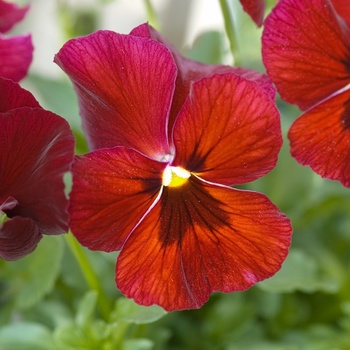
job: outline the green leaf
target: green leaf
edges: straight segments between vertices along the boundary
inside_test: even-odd
[[[223,33],[215,31],[209,31],[201,34],[197,37],[193,44],[192,48],[187,52],[185,54],[187,57],[204,63],[211,64],[222,64],[222,63],[227,52],[225,52],[225,44],[224,37]]]
[[[0,329],[0,346],[1,350],[48,350],[55,349],[53,342],[52,336],[49,330],[45,327],[41,325],[34,323],[15,323]]]
[[[126,340],[123,344],[122,350],[148,350],[153,348],[153,342],[147,339],[134,339],[130,340]]]
[[[96,291],[89,291],[83,298],[80,303],[78,309],[76,317],[76,324],[82,328],[86,328],[92,322],[97,302],[97,296],[98,296]]]
[[[147,307],[136,304],[133,300],[121,297],[123,298],[118,299],[117,301],[115,310],[112,315],[112,318],[117,321],[123,321],[128,323],[143,324],[151,323],[156,321],[165,315],[166,311],[160,307],[155,305]]]
[[[26,309],[31,307],[44,298],[44,296],[52,290],[57,277],[60,271],[61,262],[63,254],[63,243],[61,237],[51,236],[44,236],[34,252],[20,260],[8,263],[7,277],[8,279],[8,288],[14,296],[15,305],[20,309]]]
[[[307,292],[323,291],[333,293],[339,289],[339,285],[337,280],[326,275],[324,271],[321,270],[317,260],[300,249],[294,248],[290,252],[280,271],[276,273],[276,275],[269,279],[259,283],[257,286],[266,291],[273,292],[292,292],[297,290]]]

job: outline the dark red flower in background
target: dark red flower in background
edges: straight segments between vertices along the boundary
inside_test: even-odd
[[[16,81],[20,80],[26,76],[29,67],[32,60],[33,50],[32,40],[30,35],[7,36],[3,34],[12,28],[15,24],[23,19],[30,6],[20,7],[18,5],[0,0],[0,56],[1,60],[0,65],[0,77],[2,77]]]
[[[127,36],[108,31],[99,31],[86,37],[70,40],[55,57],[55,61],[71,78],[78,96],[83,125],[92,152],[76,158],[73,168],[73,184],[70,207],[72,232],[83,245],[94,250],[110,251],[121,250],[116,264],[116,282],[122,293],[143,305],[157,304],[168,310],[199,308],[213,291],[232,292],[246,289],[278,271],[287,254],[291,237],[291,223],[264,194],[230,188],[231,184],[242,184],[256,179],[266,174],[275,166],[282,141],[278,112],[273,101],[274,91],[266,77],[251,71],[220,66],[208,66],[184,58],[152,28],[142,24]]]
[[[0,78],[0,257],[7,260],[14,260],[22,257],[33,251],[43,234],[52,235],[66,232],[68,228],[68,201],[64,192],[63,176],[70,168],[74,155],[74,138],[66,121],[62,118],[42,108],[31,94],[12,81]]]
[[[280,0],[266,20],[262,39],[263,45],[263,58],[268,74],[274,82],[282,98],[288,102],[296,104],[303,110],[307,110],[292,124],[289,134],[292,155],[303,165],[308,165],[317,173],[324,177],[340,181],[345,187],[350,187],[350,2],[341,0]]]

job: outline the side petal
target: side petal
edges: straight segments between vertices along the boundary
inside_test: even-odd
[[[173,56],[178,70],[176,85],[169,121],[169,130],[171,130],[178,114],[182,106],[190,91],[191,84],[205,77],[209,77],[216,74],[234,73],[249,80],[255,81],[258,85],[269,93],[273,100],[275,97],[275,90],[270,79],[265,75],[246,68],[223,65],[214,65],[204,64],[200,62],[186,58],[165,38],[151,26],[146,23],[133,29],[130,34],[131,35],[148,38],[156,41],[167,47]]]
[[[30,35],[23,35],[19,36],[7,37],[0,35],[0,55],[1,59],[0,72],[0,77],[11,79],[17,82],[26,76],[30,65],[32,61],[33,53],[33,47],[31,37]]]
[[[203,79],[193,84],[189,97],[186,101],[174,127],[174,142],[176,151],[174,165],[183,167],[189,171],[194,172],[206,180],[229,185],[245,183],[256,179],[264,175],[274,168],[282,143],[279,114],[274,102],[254,83],[233,74],[225,74]]]
[[[235,190],[231,188],[207,183],[192,176],[186,184],[178,188],[165,187],[161,199],[130,236],[123,247],[117,261],[116,272],[117,285],[123,294],[143,305],[157,304],[169,311],[201,307],[208,300],[210,293],[215,291],[228,292],[245,290],[258,282],[271,276],[279,270],[287,254],[291,238],[291,226],[289,221],[264,195],[253,192]]]
[[[68,227],[68,202],[64,192],[63,174],[70,170],[70,166],[73,160],[74,150],[74,138],[67,122],[62,118],[52,113],[39,108],[22,107],[0,115],[0,201],[12,196],[19,204],[11,209],[5,211],[9,219],[18,216],[32,219],[39,227],[40,233],[55,234],[66,232]]]
[[[42,236],[39,231],[39,228],[33,220],[26,218],[16,217],[5,222],[0,228],[0,258],[7,260],[16,260],[21,258],[29,254],[34,251]]]
[[[260,27],[263,23],[265,10],[265,0],[240,0],[242,6],[244,10],[253,20],[256,24],[256,25]]]
[[[338,94],[309,110],[295,121],[290,130],[288,136],[290,140],[292,154],[300,164],[310,166],[315,172],[326,178],[340,181],[345,187],[350,187],[350,89],[345,92]]]
[[[0,0],[0,33],[3,33],[9,30],[18,22],[22,20],[29,9],[29,5],[22,7],[21,7],[14,3],[10,3],[6,1]]]
[[[162,175],[165,165],[145,157],[138,152],[120,147],[112,149],[101,149],[83,156],[78,156],[73,166],[73,185],[70,206],[71,220],[70,225],[73,233],[82,245],[94,250],[113,251],[120,249],[126,238],[156,200],[162,184]]]
[[[24,89],[17,83],[13,81],[8,79],[4,79],[0,77],[0,113],[4,113],[17,108],[23,107],[27,107],[40,108],[39,104],[32,94],[28,91]]]
[[[336,91],[350,83],[350,28],[335,12],[329,0],[312,0],[306,1],[292,0],[279,1],[265,21],[262,39],[262,51],[263,59],[268,74],[276,85],[278,91],[287,102],[296,104],[302,109],[307,109]]]
[[[171,55],[165,47],[148,39],[114,33],[109,31],[99,31],[86,37],[71,40],[67,42],[55,57],[55,62],[66,72],[73,82],[79,99],[80,111],[83,121],[83,125],[91,149],[110,148],[117,146],[123,146],[135,149],[157,160],[169,152],[167,129],[168,116],[174,89],[176,74],[176,68]]]

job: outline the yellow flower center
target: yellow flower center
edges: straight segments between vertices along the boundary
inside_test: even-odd
[[[176,187],[182,186],[186,183],[188,179],[191,175],[191,173],[184,169],[180,167],[177,167],[167,166],[163,173],[163,175],[162,182],[163,186]]]

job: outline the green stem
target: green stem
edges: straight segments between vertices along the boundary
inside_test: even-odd
[[[96,291],[98,294],[98,303],[102,317],[107,321],[108,321],[110,314],[111,307],[110,306],[110,301],[107,296],[104,292],[102,288],[98,278],[93,269],[81,245],[77,241],[70,231],[67,235],[65,235],[67,243],[69,247],[77,261],[90,289]]]
[[[145,2],[147,14],[149,24],[156,29],[159,30],[160,27],[159,24],[156,13],[153,6],[151,2],[151,0],[145,0]]]
[[[8,218],[6,214],[0,210],[0,226],[6,221],[7,221]]]
[[[223,16],[224,22],[225,31],[229,41],[230,46],[230,50],[233,57],[233,65],[237,65],[239,61],[239,57],[238,48],[239,47],[238,42],[236,35],[236,30],[234,18],[231,10],[229,4],[229,0],[219,0],[220,5]]]

